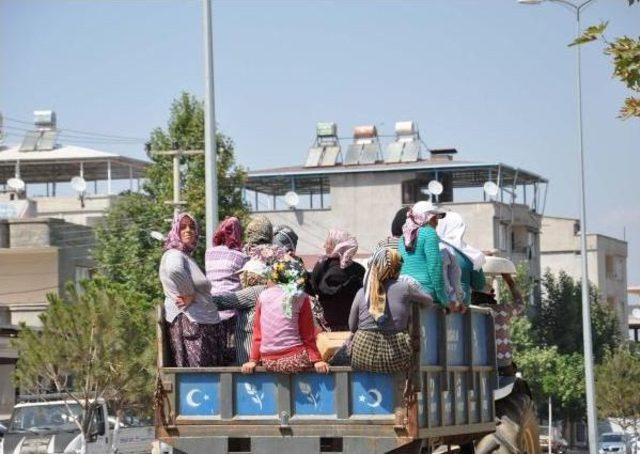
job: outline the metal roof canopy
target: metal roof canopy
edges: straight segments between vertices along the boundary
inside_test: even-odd
[[[383,163],[367,165],[325,168],[316,168],[292,167],[249,172],[245,189],[267,194],[282,195],[292,190],[302,194],[319,193],[321,189],[326,192],[330,188],[329,176],[335,174],[342,174],[388,172],[412,172],[416,178],[431,176],[436,172],[440,175],[452,174],[453,189],[481,187],[488,181],[497,182],[500,177],[500,187],[508,187],[541,183],[547,183],[548,180],[534,173],[500,163],[492,164],[434,160],[422,160],[417,162],[405,163]]]
[[[145,170],[150,163],[142,160],[127,157],[113,153],[75,146],[62,146],[49,151],[20,151],[17,146],[0,151],[0,184],[15,176],[16,165],[19,161],[20,178],[27,183],[40,183],[69,182],[71,178],[80,174],[81,164],[83,171],[83,176],[87,181],[104,180],[109,179],[109,166],[112,180],[145,177]]]

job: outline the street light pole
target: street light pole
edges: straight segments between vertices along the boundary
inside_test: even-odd
[[[215,227],[218,221],[217,167],[217,156],[214,89],[213,54],[212,13],[211,0],[202,0],[203,8],[203,27],[204,49],[205,83],[204,103],[205,157],[205,210],[206,242],[211,241]]]
[[[581,65],[581,45],[577,44],[576,50],[577,94],[578,124],[579,157],[580,183],[580,246],[582,262],[581,267],[581,293],[582,313],[583,343],[585,367],[586,400],[589,450],[590,454],[597,454],[597,423],[595,391],[593,353],[589,293],[587,253],[587,236],[586,199],[583,128]],[[520,3],[531,4],[537,4],[546,1],[566,6],[575,12],[576,22],[576,38],[581,36],[581,13],[588,6],[596,0],[588,0],[578,5],[566,0],[519,0]]]

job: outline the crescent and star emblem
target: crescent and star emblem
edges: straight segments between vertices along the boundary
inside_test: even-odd
[[[185,399],[187,404],[188,405],[195,408],[199,407],[203,402],[209,400],[209,396],[208,395],[203,393],[200,389],[193,389],[188,392]],[[196,402],[195,398],[198,394],[202,394],[202,400],[198,402]]]
[[[371,408],[375,408],[380,406],[382,402],[382,394],[375,388],[367,390],[366,395],[362,393],[359,397],[360,402],[364,403]]]

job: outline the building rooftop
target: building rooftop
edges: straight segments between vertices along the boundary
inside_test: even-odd
[[[139,178],[143,177],[145,168],[150,164],[146,161],[132,158],[109,152],[71,145],[60,145],[50,150],[34,151],[21,151],[19,146],[0,148],[0,183],[15,176],[17,165],[19,168],[20,178],[27,183],[38,183],[67,182],[74,176],[78,175],[82,165],[84,178],[89,181],[98,180],[107,180],[109,170],[111,179],[118,179]]]

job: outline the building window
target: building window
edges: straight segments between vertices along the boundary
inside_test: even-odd
[[[579,422],[577,423],[576,424],[576,442],[582,444],[587,442],[586,426],[583,422]]]
[[[91,278],[91,270],[89,267],[77,266],[75,268],[74,284],[77,292],[82,294],[82,288],[80,284],[83,280],[87,280]]]
[[[509,251],[509,238],[507,225],[500,223],[498,226],[498,248],[502,251]]]

